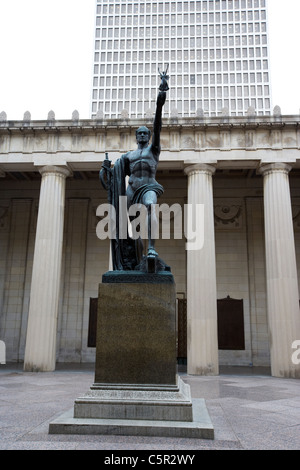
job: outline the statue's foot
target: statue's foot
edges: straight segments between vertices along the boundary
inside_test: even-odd
[[[147,257],[158,257],[158,253],[156,252],[154,248],[150,247],[149,249],[148,247]]]

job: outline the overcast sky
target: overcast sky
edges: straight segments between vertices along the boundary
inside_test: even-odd
[[[89,118],[91,95],[93,59],[95,0],[0,0],[0,112],[5,110],[10,120],[23,119],[24,112],[30,110],[33,120],[46,119],[49,111],[54,110],[57,119],[69,119],[76,108],[82,118]],[[269,0],[269,34],[273,104],[281,106],[282,114],[299,114],[300,104],[300,56],[299,52],[300,38],[300,0]]]

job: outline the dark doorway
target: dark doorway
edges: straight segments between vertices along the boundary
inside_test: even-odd
[[[218,346],[219,350],[245,350],[244,327],[244,313],[243,300],[232,299],[228,296],[227,298],[217,300],[218,324]]]
[[[177,330],[178,328],[177,339],[177,359],[179,364],[186,364],[187,356],[187,299],[177,299],[178,318],[177,323],[178,321]]]
[[[90,298],[89,318],[88,339],[88,347],[96,347],[96,342],[97,322],[97,316],[98,302],[98,298]]]

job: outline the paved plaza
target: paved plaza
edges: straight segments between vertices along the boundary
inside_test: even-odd
[[[57,371],[50,373],[24,373],[21,365],[0,365],[0,450],[111,450],[182,451],[212,449],[221,450],[300,450],[300,380],[272,378],[268,369],[258,368],[221,368],[219,377],[199,377],[187,375],[184,368],[179,371],[183,380],[190,385],[193,401],[203,397],[215,430],[215,440],[121,436],[49,435],[48,431],[49,423],[66,411],[72,408],[77,397],[88,390],[94,379],[93,365],[58,365]]]

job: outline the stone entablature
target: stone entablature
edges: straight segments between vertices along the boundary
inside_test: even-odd
[[[260,163],[281,162],[291,163],[295,166],[300,166],[300,116],[283,116],[261,117],[249,116],[247,117],[164,119],[161,140],[163,150],[160,158],[161,168],[181,168],[192,163],[215,163],[220,168],[256,168]],[[123,153],[135,147],[135,131],[139,125],[145,124],[151,129],[152,121],[146,120],[72,120],[66,121],[49,120],[45,121],[0,121],[0,171],[32,171],[37,167],[48,165],[70,165],[71,170],[99,170],[99,164],[104,158],[105,152],[109,152],[110,158],[114,161]]]

